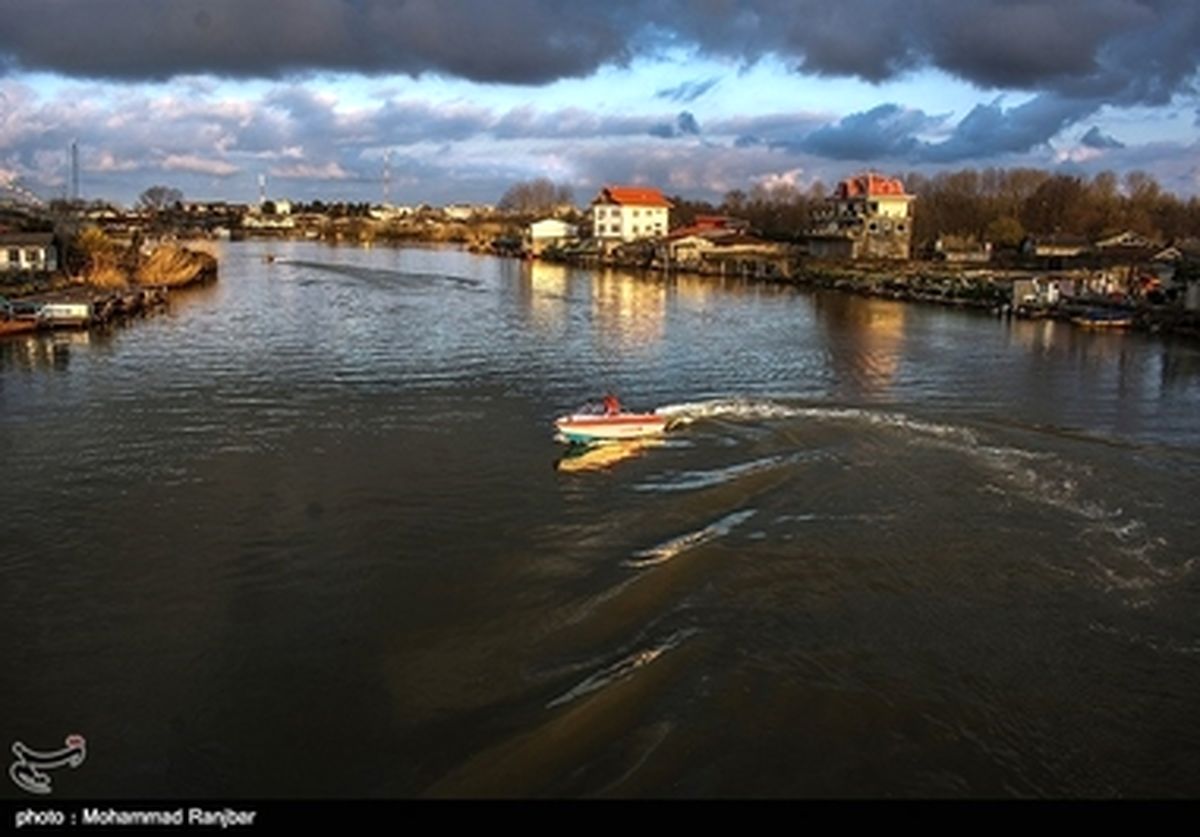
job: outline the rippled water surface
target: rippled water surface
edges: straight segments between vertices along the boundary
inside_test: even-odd
[[[574,271],[446,251],[329,249],[314,244],[229,244],[217,285],[176,297],[170,312],[109,333],[0,342],[0,451],[4,464],[0,561],[3,739],[52,748],[70,731],[88,737],[87,763],[55,776],[57,794],[83,796],[1007,796],[1168,796],[1200,793],[1200,582],[1196,567],[1200,479],[1200,350],[1197,345],[761,285]],[[665,439],[566,456],[552,438],[553,417],[608,389],[676,420]]]

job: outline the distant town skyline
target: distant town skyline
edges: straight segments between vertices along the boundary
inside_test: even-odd
[[[264,174],[271,199],[382,201],[385,154],[390,153],[390,196],[393,203],[495,202],[513,182],[544,176],[571,187],[582,204],[604,183],[643,183],[692,198],[717,199],[727,191],[762,185],[828,183],[867,167],[891,173],[1027,166],[1088,176],[1103,170],[1149,172],[1167,189],[1185,196],[1200,194],[1200,5],[1188,0],[942,0],[803,2],[792,0],[613,0],[597,3],[340,0],[89,0],[0,1],[0,185],[18,185],[50,200],[69,191],[71,142],[78,141],[82,197],[129,203],[154,183],[178,188],[191,200],[256,201]]]

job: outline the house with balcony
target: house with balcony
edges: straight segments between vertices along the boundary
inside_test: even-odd
[[[824,206],[814,211],[812,228],[807,238],[809,253],[815,258],[838,259],[877,259],[906,260],[910,258],[912,230],[912,206],[915,196],[907,194],[901,180],[867,172],[841,181]]]
[[[669,213],[672,205],[659,190],[650,187],[613,185],[604,187],[591,204],[593,238],[605,245],[614,245],[666,235],[669,228]]]

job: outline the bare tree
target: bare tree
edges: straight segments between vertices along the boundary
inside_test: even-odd
[[[183,200],[183,192],[179,189],[160,185],[154,185],[142,192],[138,201],[139,206],[145,209],[156,211],[161,211]]]
[[[547,178],[540,178],[529,181],[517,182],[504,193],[499,203],[499,208],[506,211],[526,215],[551,213],[566,205],[573,204],[573,192],[569,186],[555,183]]]

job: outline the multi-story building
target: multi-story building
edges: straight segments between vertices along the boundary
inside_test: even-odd
[[[673,205],[657,189],[637,186],[605,186],[592,202],[593,238],[606,243],[622,243],[644,238],[653,238],[666,235],[669,228],[669,211]]]
[[[819,258],[850,259],[906,259],[910,257],[912,229],[912,195],[906,194],[901,181],[874,173],[864,173],[842,181],[824,206],[814,212],[814,226],[808,237],[810,255]]]

